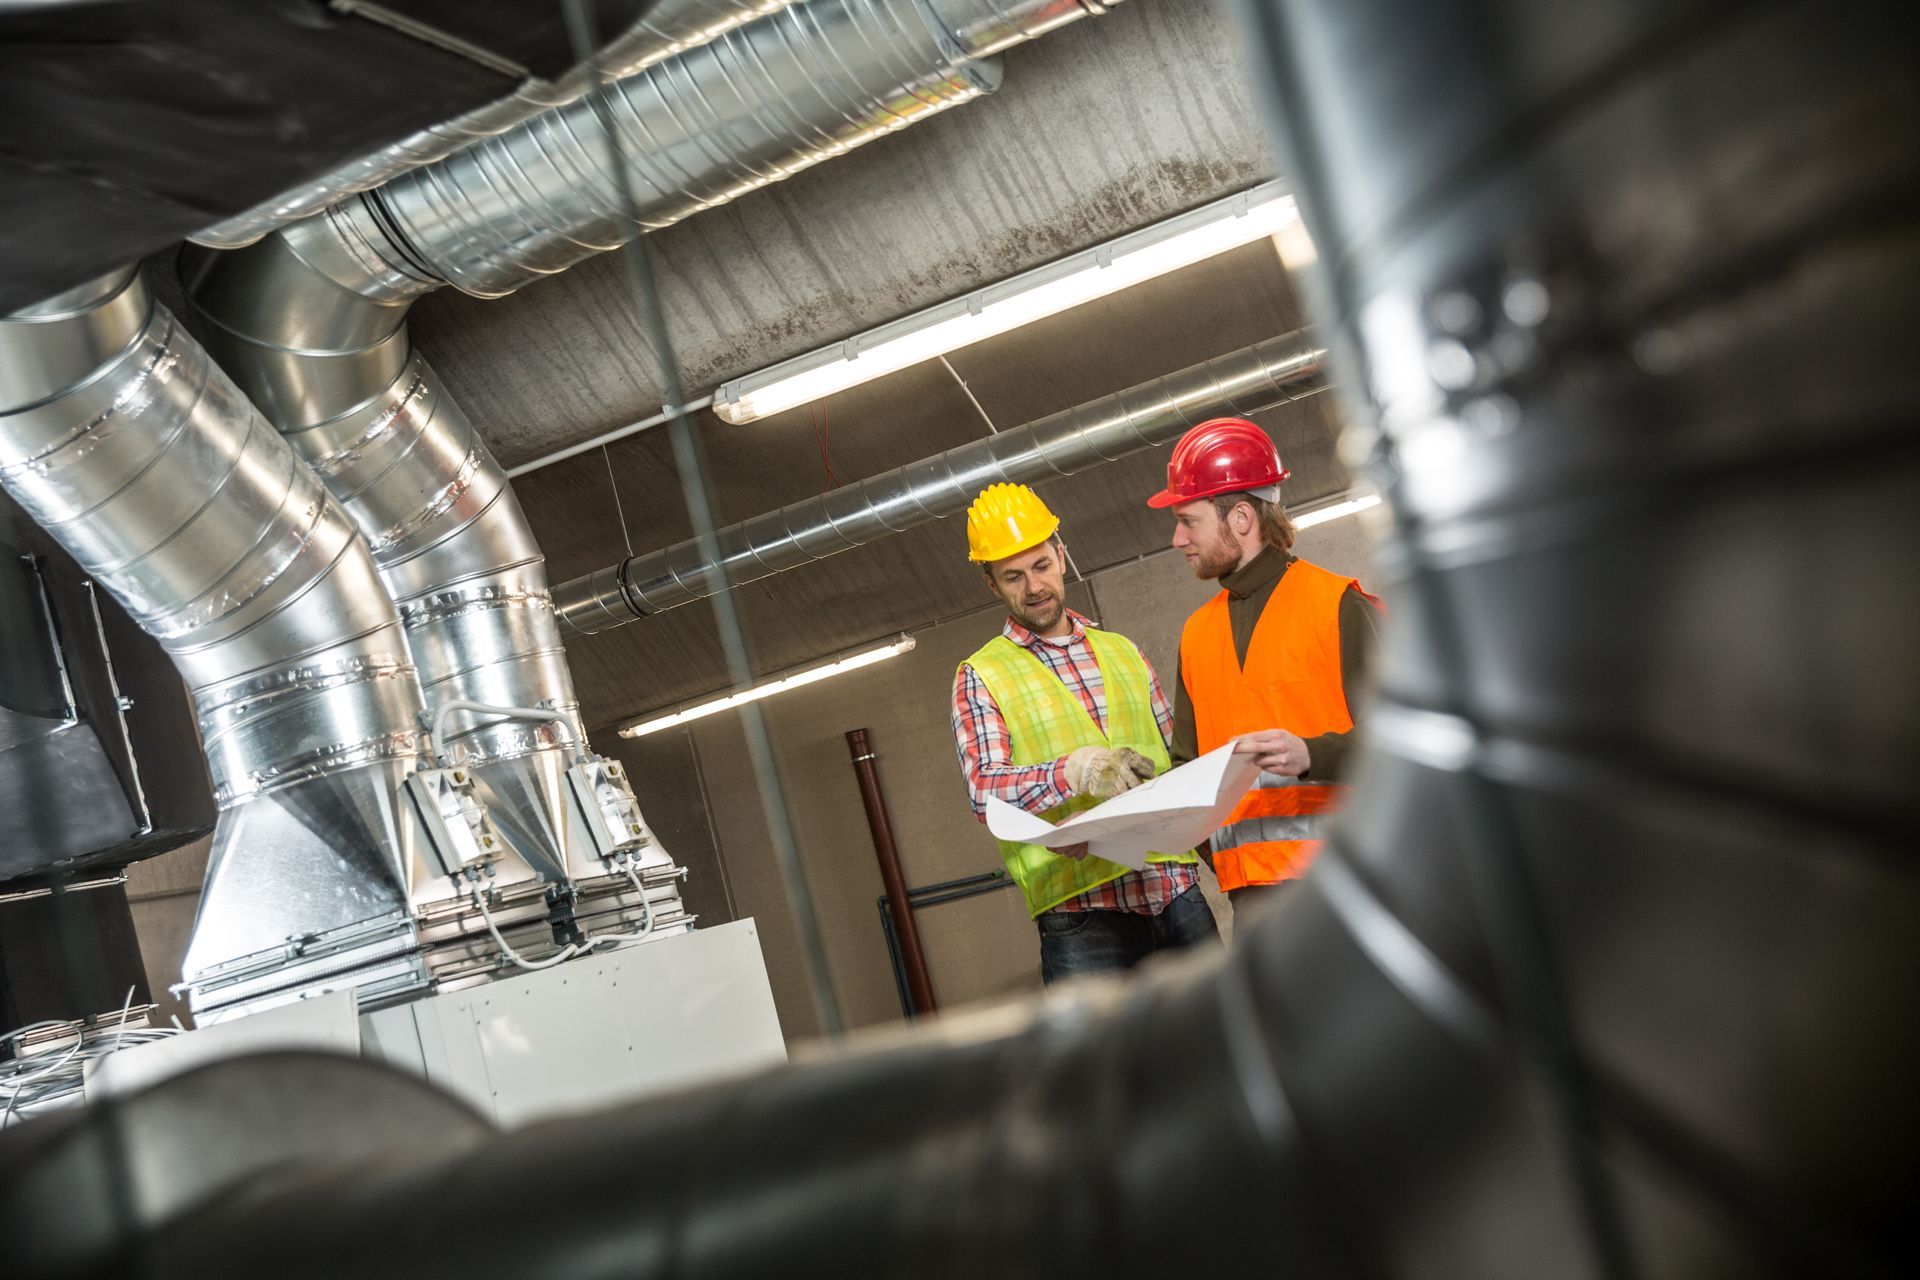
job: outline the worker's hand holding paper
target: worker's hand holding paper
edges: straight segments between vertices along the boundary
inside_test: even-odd
[[[1134,869],[1143,869],[1148,852],[1179,853],[1200,844],[1218,828],[1258,777],[1259,769],[1253,755],[1236,754],[1231,743],[1076,815],[1057,825],[990,796],[986,802],[987,825],[996,838],[1054,848],[1086,843],[1092,854]]]

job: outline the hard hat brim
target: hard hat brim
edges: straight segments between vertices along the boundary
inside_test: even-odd
[[[1176,493],[1170,489],[1163,489],[1149,498],[1146,503],[1150,508],[1163,509],[1228,493],[1247,492],[1271,486],[1276,489],[1291,476],[1291,471],[1283,467],[1276,478],[1253,485],[1229,484],[1212,487],[1189,493]]]

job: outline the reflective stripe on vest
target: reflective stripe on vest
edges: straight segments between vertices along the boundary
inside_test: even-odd
[[[1345,591],[1356,583],[1299,559],[1288,567],[1265,604],[1242,665],[1234,645],[1226,591],[1222,591],[1188,618],[1181,637],[1181,673],[1195,721],[1198,750],[1203,754],[1242,734],[1279,727],[1304,738],[1352,729],[1340,667],[1339,606]],[[1215,871],[1223,890],[1276,882],[1303,874],[1317,847],[1320,817],[1337,805],[1341,790],[1331,785],[1291,780],[1280,786],[1264,782],[1245,796],[1213,839]]]
[[[1160,772],[1170,768],[1170,758],[1152,707],[1150,669],[1131,641],[1089,626],[1085,632],[1102,675],[1107,716],[1106,733],[1095,723],[1078,695],[1035,655],[1001,634],[966,660],[994,700],[1007,726],[1013,765],[1046,764],[1083,746],[1130,747],[1151,759]],[[1064,858],[1044,846],[998,841],[1003,859],[1025,898],[1031,917],[1127,873],[1127,867],[1090,855],[1077,859]],[[1040,816],[1056,823],[1097,803],[1093,797],[1077,796]],[[1189,851],[1179,854],[1150,853],[1149,861],[1196,862],[1198,856]]]
[[[1282,817],[1255,817],[1229,822],[1216,831],[1211,839],[1212,847],[1217,851],[1231,849],[1237,846],[1255,843],[1317,841],[1322,838],[1326,814]]]

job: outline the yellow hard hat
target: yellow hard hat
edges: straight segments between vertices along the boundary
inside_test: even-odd
[[[969,559],[975,562],[997,561],[1040,545],[1053,536],[1060,526],[1060,521],[1028,486],[1001,483],[992,485],[981,492],[968,509],[967,516]]]

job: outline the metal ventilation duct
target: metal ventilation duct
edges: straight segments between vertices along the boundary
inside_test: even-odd
[[[306,266],[290,247],[301,242],[300,227],[239,254],[190,254],[182,270],[208,346],[325,483],[366,537],[386,590],[396,604],[430,709],[461,700],[508,706],[550,706],[566,715],[563,722],[463,718],[437,750],[461,755],[481,782],[491,816],[517,851],[552,880],[599,872],[592,860],[571,856],[563,769],[587,744],[549,595],[543,559],[503,469],[423,359],[410,350],[403,306],[379,306],[345,296]]]
[[[961,511],[987,483],[1033,482],[1073,473],[1175,439],[1204,418],[1222,413],[1255,413],[1314,393],[1324,388],[1324,354],[1305,332],[1292,333],[951,450],[717,531],[728,582],[736,586],[788,570]],[[713,594],[715,578],[696,541],[637,556],[561,585],[554,593],[562,621],[571,632],[594,634]]]
[[[1364,779],[1311,874],[1216,960],[986,1019],[685,1097],[545,1124],[449,1158],[430,1151],[322,1161],[252,1196],[219,1195],[151,1230],[138,1255],[192,1275],[412,1277],[457,1263],[464,1275],[701,1278],[767,1274],[1607,1277],[1905,1275],[1914,1260],[1913,1155],[1920,1143],[1911,975],[1920,970],[1912,765],[1920,752],[1920,569],[1920,361],[1920,116],[1911,15],[1885,4],[1567,6],[1554,0],[1253,0],[1255,56],[1286,105],[1286,162],[1320,250],[1322,321],[1397,522],[1382,560],[1397,602]],[[457,1205],[472,1232],[423,1229],[422,1204]],[[531,1212],[543,1231],[484,1233],[477,1225]],[[619,1209],[578,1191],[584,1180],[620,1180]]]
[[[421,694],[396,615],[363,541],[337,502],[129,268],[0,320],[0,483],[163,645],[191,689],[220,810],[205,892],[185,970],[191,984],[263,950],[283,951],[289,937],[321,937],[334,930],[374,929],[403,951],[413,887],[430,879],[416,862],[411,828],[395,810],[396,784],[421,759]]]
[[[812,0],[796,4],[611,86],[608,101],[627,167],[624,176],[610,172],[607,140],[593,102],[585,100],[549,112],[336,208],[332,219],[341,249],[327,269],[348,290],[379,298],[402,297],[447,283],[478,296],[500,296],[625,242],[644,230],[658,229],[997,88],[1001,69],[989,55],[1105,7],[1090,0],[943,0],[931,7],[916,0]],[[638,224],[629,215],[623,185],[638,200]]]
[[[203,338],[229,372],[320,474],[365,534],[402,616],[430,708],[458,698],[567,710],[566,727],[477,726],[462,738],[492,799],[488,809],[518,850],[553,876],[585,870],[569,851],[561,775],[569,750],[585,744],[539,552],[502,468],[411,347],[404,321],[412,299],[449,281],[476,293],[503,293],[624,242],[641,229],[627,216],[594,109],[579,101],[227,255],[191,249],[181,264]],[[647,225],[659,225],[793,172],[993,86],[998,69],[976,57],[1103,8],[1074,0],[940,0],[816,0],[780,11],[617,83],[614,92],[631,178],[640,184]]]
[[[214,248],[242,248],[280,227],[313,214],[346,197],[379,186],[412,169],[444,158],[480,139],[497,135],[544,111],[578,100],[600,76],[620,78],[706,42],[726,31],[779,9],[790,0],[660,0],[635,24],[609,44],[590,62],[555,80],[529,79],[509,96],[406,137],[189,237],[192,242]]]

